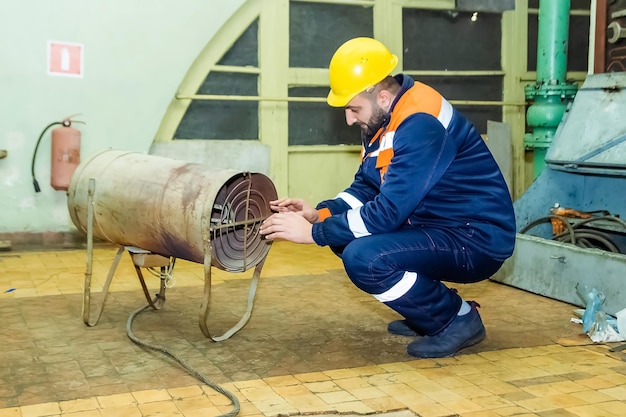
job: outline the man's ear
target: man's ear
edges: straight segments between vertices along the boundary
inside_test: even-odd
[[[377,98],[377,103],[379,107],[380,107],[387,112],[389,111],[392,103],[393,103],[394,95],[390,92],[387,90],[383,89],[378,93]]]

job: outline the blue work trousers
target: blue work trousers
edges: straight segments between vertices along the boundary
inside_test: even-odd
[[[414,227],[383,234],[378,234],[357,238],[344,247],[330,247],[341,258],[348,276],[358,288],[372,295],[404,317],[417,332],[423,335],[433,335],[444,329],[458,313],[462,300],[456,292],[441,282],[470,283],[481,281],[490,277],[499,269],[503,262],[476,251],[472,246],[471,235],[465,239],[441,229],[424,227]],[[393,292],[393,300],[386,300],[378,295]]]

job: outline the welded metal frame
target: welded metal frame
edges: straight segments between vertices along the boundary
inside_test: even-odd
[[[93,244],[91,238],[91,243],[88,243],[88,251],[87,272],[85,275],[85,279],[83,299],[83,321],[87,326],[92,327],[96,325],[101,317],[108,292],[113,277],[121,259],[123,253],[126,249],[132,258],[132,253],[126,246],[120,246],[111,264],[102,292],[102,298],[99,304],[97,304],[96,315],[94,319],[91,318],[91,274],[93,254]],[[168,268],[162,266],[160,274],[160,286],[159,293],[152,298],[147,287],[140,267],[134,264],[137,275],[145,297],[149,305],[152,309],[157,310],[161,308],[165,301],[166,278],[167,276],[166,272]],[[173,265],[173,259],[170,259],[170,265]]]

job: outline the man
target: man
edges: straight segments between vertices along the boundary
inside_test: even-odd
[[[329,247],[341,257],[348,275],[354,284],[400,314],[404,319],[391,322],[387,328],[390,333],[417,337],[406,347],[409,354],[418,357],[446,357],[484,340],[486,333],[475,302],[467,302],[442,282],[471,283],[486,279],[496,272],[513,251],[515,239],[515,221],[511,198],[498,166],[476,129],[435,90],[404,75],[390,76],[398,60],[380,41],[369,38],[355,38],[341,45],[333,56],[329,68],[331,90],[326,98],[329,105],[344,108],[347,125],[360,125],[363,135],[362,162],[351,185],[334,199],[320,202],[315,209],[302,200],[285,198],[270,203],[275,212],[261,225],[261,233],[268,239],[284,239],[298,243],[314,243]]]

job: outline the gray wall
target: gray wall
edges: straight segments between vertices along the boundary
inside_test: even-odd
[[[82,132],[81,159],[85,160],[99,151],[110,148],[148,153],[160,121],[181,81],[197,55],[228,18],[243,4],[245,0],[137,0],[133,1],[113,0],[80,1],[76,0],[1,0],[0,5],[0,149],[8,150],[8,156],[0,161],[0,233],[61,232],[75,230],[67,212],[65,192],[50,188],[50,131],[43,139],[37,156],[35,173],[43,191],[35,193],[31,178],[31,160],[37,138],[48,124],[78,113],[77,119],[87,123],[74,125]],[[85,74],[80,79],[47,75],[47,44],[49,40],[83,44]]]

